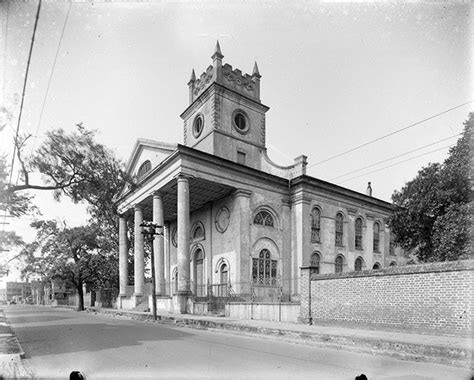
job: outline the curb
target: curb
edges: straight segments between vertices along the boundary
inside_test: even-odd
[[[199,329],[214,330],[222,330],[231,333],[282,339],[294,343],[311,345],[323,348],[331,348],[355,352],[368,353],[375,355],[384,355],[394,357],[398,359],[420,362],[431,362],[459,367],[472,368],[473,349],[416,343],[409,343],[392,340],[344,335],[332,335],[275,328],[251,326],[225,321],[220,322],[200,319],[174,317],[158,314],[156,323]],[[113,309],[108,310],[87,308],[87,312],[92,312],[116,316],[121,316],[137,320],[154,322],[151,314],[141,314]]]

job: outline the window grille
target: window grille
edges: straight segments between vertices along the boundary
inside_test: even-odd
[[[145,174],[151,170],[151,163],[148,159],[147,161],[143,162],[139,168],[137,175],[138,180],[141,180],[145,175]]]
[[[316,252],[312,254],[310,265],[311,266],[310,273],[313,274],[319,274],[320,272],[320,255]]]
[[[338,246],[342,246],[343,244],[343,218],[342,214],[338,213],[336,216],[335,225],[335,244]]]
[[[355,248],[360,250],[364,249],[362,247],[362,219],[360,218],[358,218],[355,223]]]
[[[374,226],[373,246],[374,253],[375,252],[380,252],[380,227],[379,223],[375,223]]]
[[[355,262],[355,271],[361,271],[362,269],[363,262],[362,258],[358,257]]]
[[[335,262],[335,273],[342,273],[343,271],[343,260],[342,256],[337,256]]]
[[[272,260],[269,250],[263,249],[260,253],[258,258],[253,258],[252,267],[252,280],[254,284],[261,285],[268,285],[275,286],[277,277],[277,260]]]
[[[311,214],[311,242],[320,242],[320,211],[318,208],[314,208]]]
[[[274,227],[274,223],[272,215],[267,211],[263,210],[258,213],[257,214],[254,219],[254,224],[257,224],[265,226]]]

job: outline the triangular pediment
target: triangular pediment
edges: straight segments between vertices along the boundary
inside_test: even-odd
[[[140,167],[148,160],[152,169],[160,164],[165,159],[177,149],[177,144],[162,142],[146,139],[138,139],[135,144],[127,164],[126,171],[132,178],[136,178]]]

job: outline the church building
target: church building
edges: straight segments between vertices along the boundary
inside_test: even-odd
[[[263,302],[273,301],[298,302],[300,291],[300,268],[311,266],[313,273],[332,273],[373,269],[405,264],[407,259],[403,251],[391,244],[391,234],[386,222],[393,209],[391,204],[371,196],[370,183],[366,195],[306,175],[307,158],[303,155],[296,157],[291,166],[282,166],[271,161],[267,154],[265,114],[269,109],[260,99],[261,76],[256,63],[250,75],[222,61],[223,55],[217,42],[211,65],[197,78],[193,69],[189,83],[189,104],[182,114],[184,135],[182,144],[170,144],[147,139],[137,139],[126,170],[135,180],[135,185],[124,189],[117,202],[120,219],[119,225],[120,289],[117,307],[130,309],[151,299],[145,281],[144,237],[140,223],[151,220],[162,227],[153,242],[158,310],[179,313],[197,313],[196,305],[212,296],[228,300],[232,297]],[[128,262],[129,252],[133,252],[133,286],[129,284]]]

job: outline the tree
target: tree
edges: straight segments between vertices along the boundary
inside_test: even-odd
[[[60,200],[62,196],[66,196],[76,203],[83,202],[87,205],[88,211],[91,216],[91,224],[96,226],[97,230],[101,232],[102,240],[107,240],[107,244],[118,251],[118,227],[116,209],[114,203],[114,199],[129,180],[125,172],[123,163],[116,159],[112,152],[103,145],[95,141],[95,132],[86,130],[81,124],[77,124],[77,130],[71,133],[67,133],[62,129],[58,129],[48,132],[44,141],[36,152],[30,157],[23,157],[23,151],[30,136],[21,136],[15,140],[17,161],[19,162],[21,175],[19,183],[12,184],[7,181],[8,164],[5,157],[0,157],[0,207],[12,216],[21,216],[35,209],[32,203],[32,196],[25,192],[29,190],[45,190],[53,191],[56,200]],[[43,183],[33,183],[31,177],[32,173],[41,173],[43,177]],[[114,259],[110,257],[110,263],[118,265]],[[27,248],[34,249],[30,244]]]
[[[78,310],[84,310],[84,300],[83,285],[88,284],[94,286],[117,285],[118,271],[117,259],[111,250],[110,241],[101,234],[101,229],[94,225],[90,225],[72,228],[64,227],[59,227],[55,221],[39,221],[31,224],[37,231],[35,242],[26,246],[23,252],[25,256],[26,266],[22,271],[23,275],[36,275],[45,280],[51,280],[60,279],[73,286],[77,291],[79,298]]]
[[[395,191],[392,197],[396,210],[390,219],[389,223],[395,236],[395,241],[405,249],[413,252],[421,262],[441,261],[462,259],[470,257],[469,246],[469,230],[472,223],[469,212],[469,204],[472,200],[472,192],[469,181],[469,174],[471,158],[470,141],[474,120],[474,114],[470,113],[468,120],[464,123],[465,127],[462,137],[458,141],[456,145],[449,150],[449,155],[443,164],[431,164],[421,169],[416,177],[410,181],[399,191]]]

